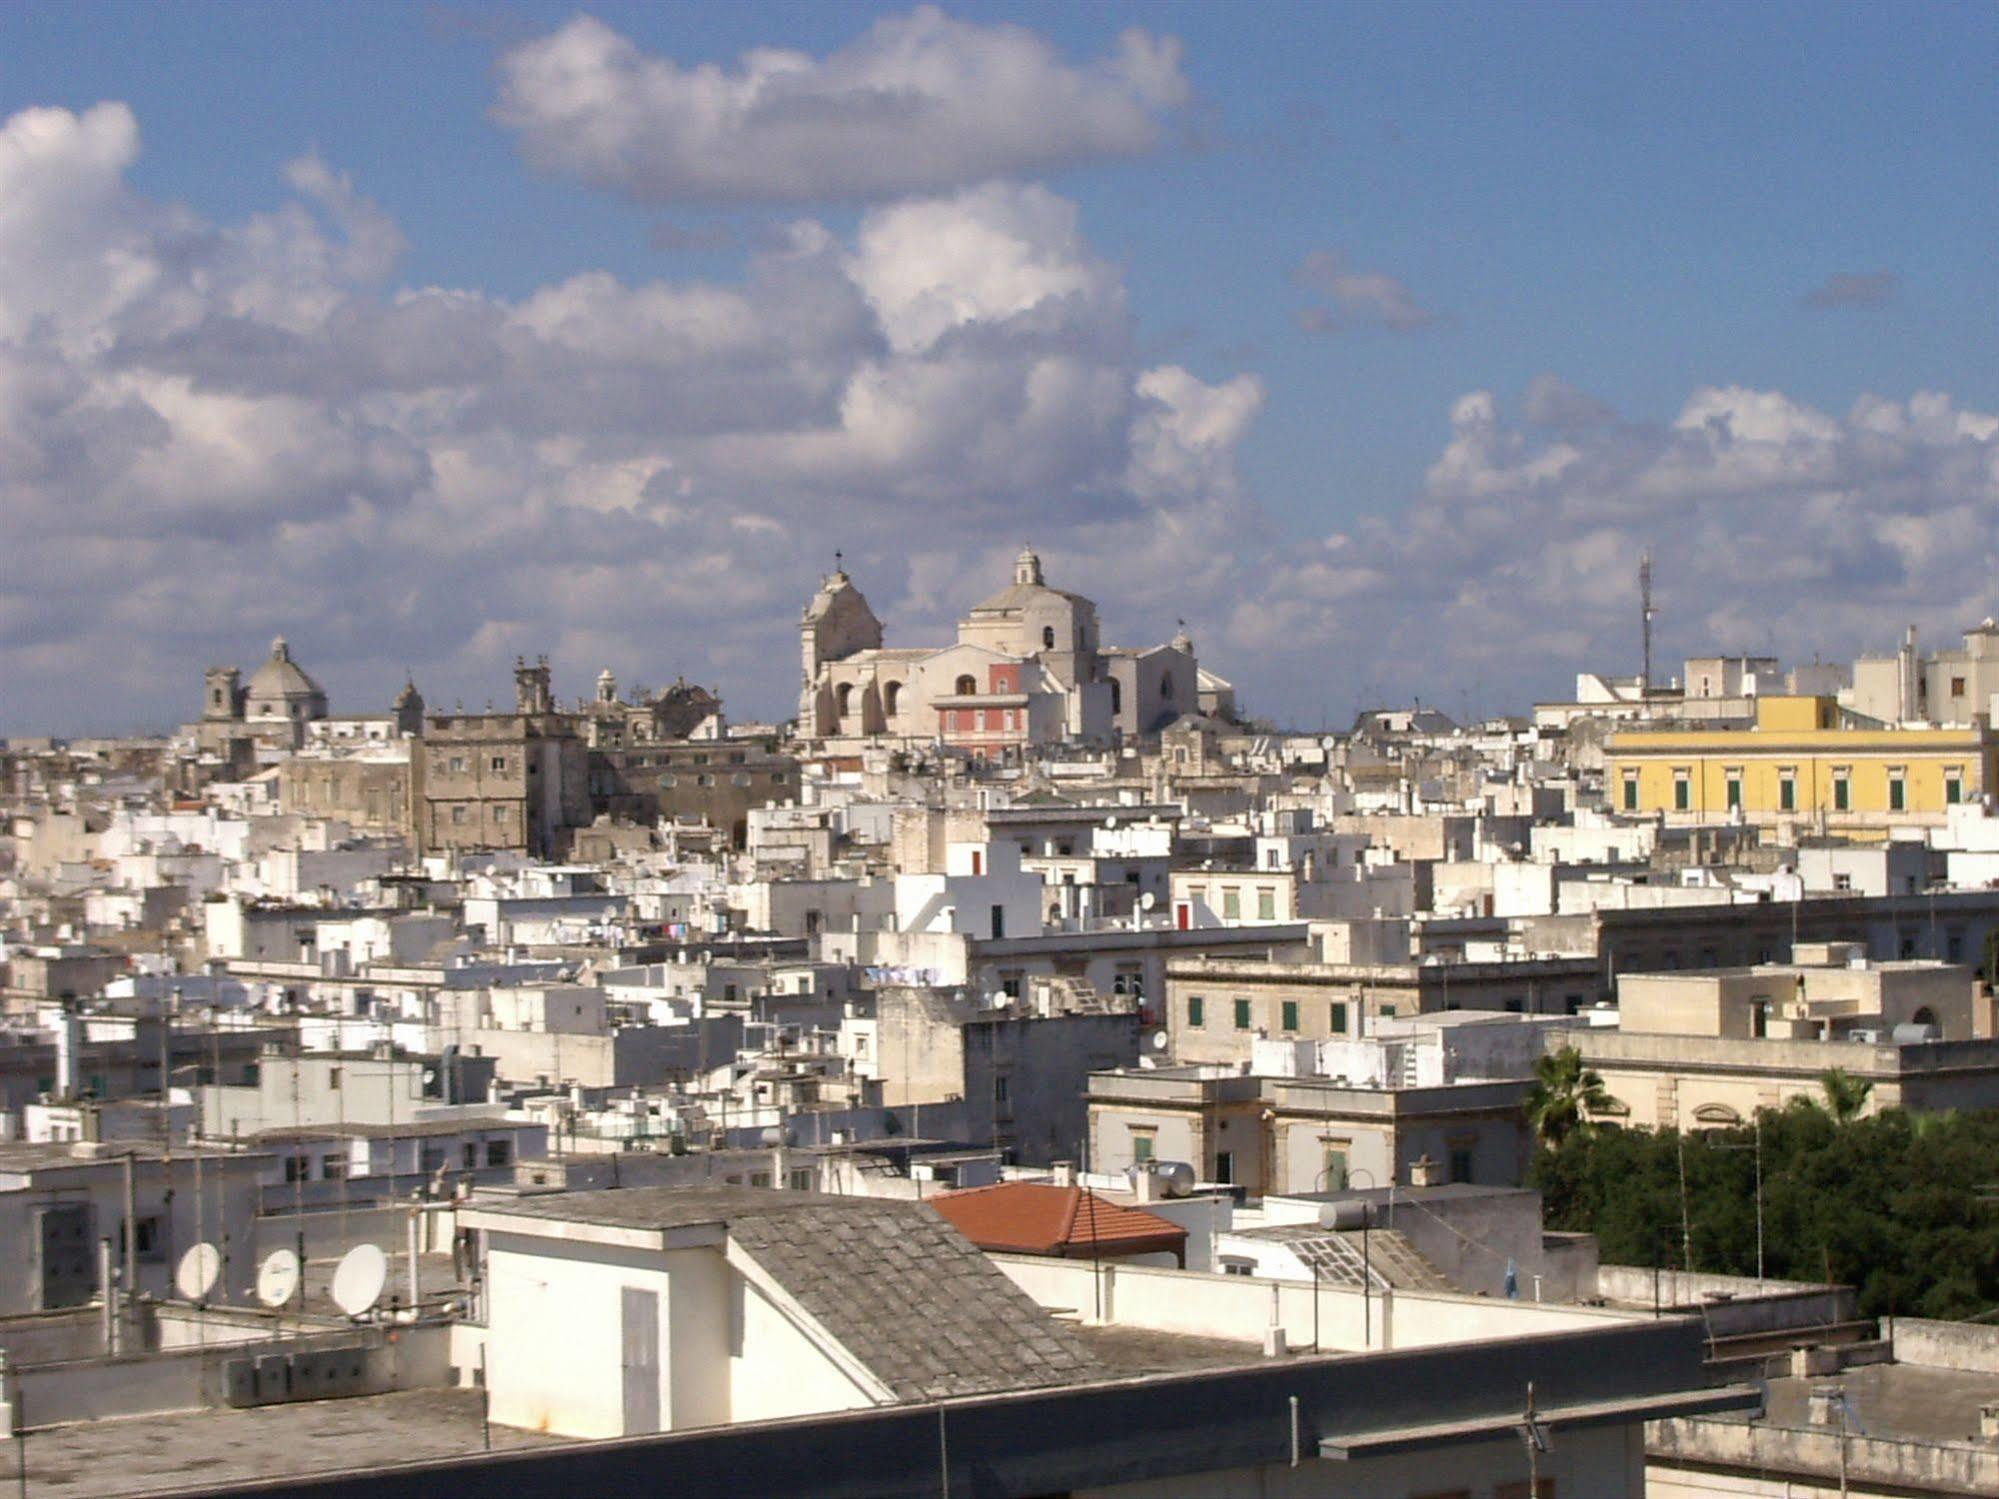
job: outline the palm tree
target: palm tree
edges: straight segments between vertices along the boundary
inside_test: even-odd
[[[1834,1067],[1821,1074],[1819,1080],[1826,1099],[1826,1108],[1836,1124],[1848,1124],[1857,1119],[1865,1108],[1873,1086],[1871,1082],[1853,1077],[1843,1069]]]
[[[1577,1129],[1588,1128],[1590,1114],[1606,1112],[1618,1106],[1618,1101],[1608,1094],[1598,1073],[1584,1065],[1580,1051],[1572,1045],[1538,1058],[1534,1064],[1535,1082],[1526,1102],[1527,1119],[1539,1140],[1550,1149],[1557,1149]]]

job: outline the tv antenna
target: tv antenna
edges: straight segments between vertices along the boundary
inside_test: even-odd
[[[213,1244],[203,1241],[193,1246],[184,1253],[178,1263],[175,1275],[175,1287],[185,1299],[191,1302],[203,1302],[213,1288],[220,1274],[222,1256]]]
[[[267,1256],[260,1265],[256,1282],[255,1293],[259,1302],[266,1307],[275,1310],[287,1304],[297,1292],[301,1277],[301,1266],[296,1252],[289,1248],[279,1248]]]
[[[335,1271],[331,1289],[332,1298],[339,1309],[351,1318],[359,1318],[372,1309],[381,1297],[387,1280],[388,1260],[382,1249],[374,1244],[361,1244],[352,1249],[343,1257]]]
[[[1639,574],[1641,601],[1642,667],[1640,682],[1640,700],[1649,694],[1652,685],[1653,665],[1652,627],[1656,612],[1652,602],[1652,562],[1648,548],[1642,553]]]

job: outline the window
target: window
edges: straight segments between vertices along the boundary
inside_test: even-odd
[[[1251,1277],[1254,1273],[1254,1261],[1224,1257],[1221,1262],[1223,1273],[1234,1276]]]
[[[1392,1019],[1397,1017],[1397,1006],[1390,1004],[1384,1004],[1377,1007],[1378,1017],[1386,1019]]]
[[[1234,887],[1225,887],[1223,891],[1223,920],[1240,920],[1241,911],[1240,890]]]
[[[1141,1129],[1134,1127],[1132,1131],[1132,1154],[1134,1162],[1145,1162],[1155,1159],[1156,1131],[1150,1128]]]
[[[1961,803],[1963,796],[1962,778],[1960,772],[1953,770],[1945,772],[1944,795],[1946,804],[1955,805]]]
[[[428,1175],[445,1169],[447,1162],[446,1152],[442,1146],[422,1146],[420,1150],[419,1160],[420,1170]]]
[[[337,1066],[329,1069],[329,1088],[336,1091],[341,1089],[342,1085],[343,1068]]]
[[[1122,692],[1121,683],[1114,678],[1110,683],[1111,709],[1114,715],[1121,713],[1122,709]]]
[[[461,1147],[461,1162],[465,1169],[475,1169],[478,1165],[478,1145],[473,1142],[466,1142]]]
[[[1294,1032],[1298,1029],[1299,1015],[1298,1001],[1286,1000],[1281,1003],[1281,1021],[1283,1030],[1287,1032]]]
[[[994,1073],[993,1080],[993,1099],[996,1104],[1005,1104],[1010,1102],[1010,1078],[1005,1072]]]
[[[892,681],[885,685],[883,697],[884,714],[892,717],[899,714],[902,684]]]
[[[1186,1011],[1187,1023],[1190,1028],[1199,1028],[1204,1026],[1204,997],[1199,995],[1188,995]]]
[[[974,677],[968,674],[957,677],[955,685],[955,694],[959,696],[971,696],[977,694],[977,683]]]
[[[1221,1184],[1233,1184],[1233,1152],[1219,1151],[1216,1155],[1215,1180]]]
[[[511,1142],[507,1140],[493,1140],[486,1143],[486,1164],[490,1167],[504,1167],[511,1164]]]
[[[1273,922],[1276,918],[1276,891],[1270,888],[1259,888],[1258,893],[1258,919]]]
[[[1637,771],[1627,771],[1624,775],[1622,785],[1623,800],[1622,805],[1624,811],[1637,811],[1639,804],[1639,777]]]
[[[165,1239],[163,1231],[163,1220],[159,1215],[135,1219],[134,1251],[139,1260],[157,1262],[165,1260]]]
[[[1835,770],[1832,788],[1834,810],[1844,812],[1851,809],[1851,785],[1848,771]]]
[[[1449,1162],[1450,1180],[1455,1183],[1469,1183],[1473,1181],[1473,1150],[1468,1147],[1452,1148],[1449,1154]]]
[[[503,773],[508,769],[508,761],[504,755],[491,756],[489,763],[489,769],[494,772]]]
[[[1966,679],[1961,676],[1954,676],[1950,678],[1949,695],[1953,698],[1963,698],[1966,694]]]
[[[1780,774],[1779,793],[1779,806],[1782,811],[1796,811],[1796,785],[1795,774],[1790,771],[1785,771]]]
[[[467,766],[467,761],[465,756],[451,756],[448,761],[448,770],[452,773],[465,773]]]
[[[1042,631],[1042,644],[1044,649],[1054,649],[1056,642],[1056,633],[1053,627],[1044,627]]]
[[[1906,780],[1900,772],[1891,772],[1888,783],[1888,796],[1889,810],[1899,812],[1906,809]]]
[[[1691,810],[1691,785],[1689,773],[1685,771],[1676,771],[1674,783],[1674,808],[1678,811]]]
[[[1234,1028],[1238,1030],[1248,1030],[1251,1026],[1251,1000],[1239,998],[1233,1001],[1233,1012]]]
[[[1330,1032],[1337,1035],[1345,1034],[1348,1029],[1348,1005],[1344,1002],[1335,1002],[1330,1005]]]
[[[289,1183],[301,1182],[309,1179],[310,1167],[309,1159],[304,1156],[293,1155],[286,1158],[285,1167],[285,1180]]]
[[[1739,810],[1742,805],[1742,780],[1739,772],[1732,772],[1725,779],[1725,802],[1728,810]]]
[[[451,820],[453,824],[464,824],[466,816],[466,808],[462,805],[454,805],[451,809]]]
[[[338,1180],[346,1177],[348,1162],[344,1156],[337,1154],[327,1154],[321,1158],[321,1177],[327,1180]]]
[[[842,683],[836,688],[835,695],[837,716],[843,719],[850,715],[851,711],[852,688],[851,684]]]

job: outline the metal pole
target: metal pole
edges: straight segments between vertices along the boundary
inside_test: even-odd
[[[943,1499],[949,1499],[950,1487],[948,1440],[945,1409],[940,1405],[938,1409],[938,1430],[940,1473],[940,1493]]]
[[[1371,1204],[1363,1204],[1362,1232],[1363,1240],[1364,1351],[1371,1349],[1372,1342],[1371,1329],[1371,1264],[1369,1230],[1371,1219]]]
[[[15,1435],[17,1454],[17,1476],[20,1499],[27,1499],[28,1489],[28,1473],[26,1452],[28,1429],[25,1413],[25,1384],[17,1378],[14,1391]]]
[[[1754,1147],[1757,1229],[1757,1270],[1760,1289],[1765,1277],[1764,1216],[1764,1205],[1761,1166],[1761,1108],[1754,1115]]]
[[[487,1345],[483,1341],[480,1346],[480,1384],[482,1400],[481,1418],[484,1449],[489,1452],[492,1446],[490,1420],[490,1381],[487,1358]]]
[[[122,1248],[123,1252],[123,1290],[128,1300],[137,1294],[136,1261],[136,1198],[133,1156],[129,1148],[122,1157],[122,1178],[124,1221]]]
[[[112,1280],[113,1261],[110,1236],[99,1236],[97,1247],[97,1273],[100,1285],[100,1310],[101,1332],[105,1356],[115,1356],[118,1352],[116,1334],[117,1302]]]

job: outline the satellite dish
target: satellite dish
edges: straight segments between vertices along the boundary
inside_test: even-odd
[[[1163,1052],[1168,1048],[1169,1038],[1164,1031],[1156,1032],[1151,1043],[1154,1050]]]
[[[190,1301],[200,1301],[206,1298],[220,1276],[221,1256],[215,1246],[204,1241],[188,1249],[178,1262],[175,1277],[176,1288],[184,1298]]]
[[[301,1273],[299,1260],[295,1251],[289,1248],[280,1248],[267,1255],[259,1267],[255,1290],[257,1298],[265,1307],[275,1309],[287,1304],[297,1292]]]
[[[389,1267],[386,1254],[374,1244],[361,1244],[349,1251],[336,1268],[331,1290],[332,1298],[341,1311],[352,1317],[359,1317],[374,1307],[385,1287]]]
[[[1153,909],[1156,904],[1156,896],[1154,892],[1146,891],[1140,896],[1140,906],[1142,910],[1149,911]]]

